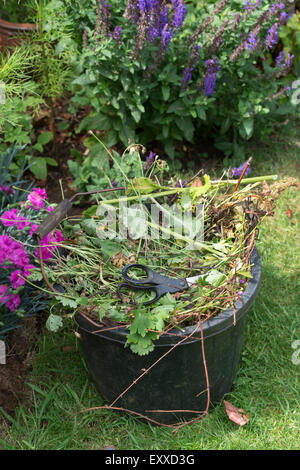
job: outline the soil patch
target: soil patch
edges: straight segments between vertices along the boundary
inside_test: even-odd
[[[4,409],[8,414],[13,415],[17,406],[26,402],[30,398],[31,389],[26,383],[27,377],[31,369],[34,347],[37,331],[37,318],[34,316],[22,320],[20,327],[10,332],[5,341],[6,347],[6,364],[0,364],[0,408]]]

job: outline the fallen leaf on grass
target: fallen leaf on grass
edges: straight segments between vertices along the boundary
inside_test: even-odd
[[[223,400],[223,402],[225,406],[226,412],[230,420],[239,425],[239,426],[243,426],[248,423],[250,415],[246,413],[243,409],[239,408],[237,408],[233,405],[227,401]]]
[[[293,212],[291,208],[289,208],[286,212],[287,217],[288,217],[290,220],[293,214]]]

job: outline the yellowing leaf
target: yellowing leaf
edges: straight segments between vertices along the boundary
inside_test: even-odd
[[[197,200],[196,199],[201,197],[204,194],[211,188],[211,184],[209,175],[204,174],[204,185],[200,186],[194,186],[190,188],[190,193],[193,200]]]

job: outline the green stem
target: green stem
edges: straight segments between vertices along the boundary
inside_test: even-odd
[[[221,253],[208,245],[188,238],[167,228],[152,222],[147,221],[147,224],[151,227],[161,231],[173,237],[190,244],[193,244],[196,249],[199,250],[205,249],[215,255],[220,256]]]
[[[269,175],[265,176],[261,176],[248,178],[243,178],[240,184],[249,184],[258,182],[276,180],[278,177],[278,175]],[[211,181],[211,184],[214,185],[225,184],[223,185],[230,184],[234,184],[234,186],[237,182],[237,180],[214,180],[216,181]]]
[[[123,197],[117,199],[113,199],[100,201],[99,205],[104,204],[115,204],[139,199],[156,198],[171,195],[179,192],[183,192],[190,189],[190,187],[182,188],[174,188],[166,191],[162,191],[157,193],[143,194],[137,196]],[[263,176],[248,178],[243,179],[240,184],[250,184],[258,182],[276,180],[278,175],[269,175],[267,176]],[[216,180],[211,182],[212,185],[227,185],[225,184],[235,185],[237,182],[237,180]]]

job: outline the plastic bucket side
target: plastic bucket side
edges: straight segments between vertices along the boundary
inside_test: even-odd
[[[146,356],[138,356],[125,346],[127,332],[126,328],[96,333],[97,327],[77,312],[76,317],[81,337],[81,344],[84,357],[96,387],[102,396],[111,403],[139,377],[144,374],[126,393],[117,400],[115,406],[135,411],[165,424],[173,423],[181,419],[190,419],[192,414],[205,410],[207,403],[207,383],[202,354],[202,343],[200,337],[200,329],[196,325],[185,328],[183,332],[174,331],[174,336],[162,335],[155,345],[155,350]],[[226,393],[230,392],[237,374],[244,333],[247,312],[251,307],[259,290],[261,273],[261,268],[258,254],[255,249],[250,260],[253,264],[252,277],[241,299],[236,304],[236,313],[230,308],[203,324],[204,350],[210,388],[210,402],[214,404],[219,402]],[[188,412],[165,413],[154,410],[191,410]],[[158,362],[147,374],[142,373],[158,360]]]

